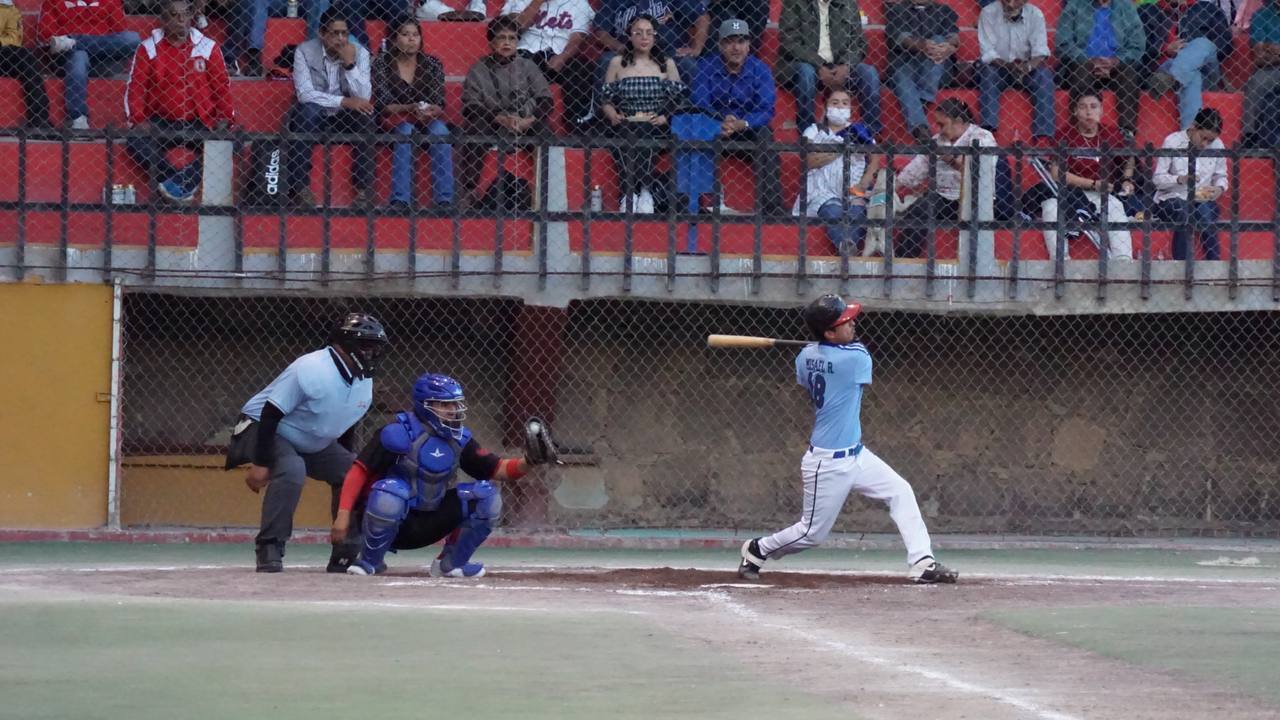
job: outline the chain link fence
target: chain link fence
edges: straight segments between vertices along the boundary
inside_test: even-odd
[[[298,355],[319,346],[333,319],[348,310],[372,311],[386,323],[394,346],[377,380],[374,406],[359,428],[364,440],[406,405],[413,377],[428,371],[453,374],[466,386],[470,425],[483,446],[518,454],[520,422],[533,413],[550,419],[567,461],[504,487],[505,526],[530,531],[637,528],[758,530],[791,522],[800,509],[798,462],[813,422],[807,395],[794,383],[794,351],[707,349],[709,332],[804,338],[798,309],[631,301],[579,301],[564,309],[531,307],[511,300],[236,298],[127,293],[124,308],[122,492],[126,525],[173,525],[188,505],[201,505],[220,487],[239,486],[239,476],[211,469],[178,500],[132,483],[141,468],[163,480],[165,457],[209,455],[217,466],[240,405]],[[863,404],[865,442],[912,482],[934,532],[1121,535],[1275,535],[1280,528],[1274,392],[1280,328],[1273,313],[1233,313],[979,317],[870,310],[858,326],[875,359],[875,378]],[[893,532],[883,509],[853,498],[836,530]],[[239,488],[246,508],[258,499]],[[214,515],[205,525],[228,524]]]

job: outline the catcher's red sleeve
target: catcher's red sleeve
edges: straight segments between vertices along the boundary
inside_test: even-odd
[[[361,497],[365,495],[368,487],[374,479],[368,471],[367,467],[359,460],[355,460],[344,479],[339,502],[339,510],[350,511]]]

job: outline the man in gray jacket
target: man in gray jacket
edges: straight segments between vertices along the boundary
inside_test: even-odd
[[[347,23],[338,8],[332,7],[321,16],[319,37],[300,44],[295,51],[293,77],[298,102],[290,112],[288,126],[290,131],[304,133],[355,133],[369,137],[376,132],[370,70],[370,53],[350,40]],[[287,176],[295,203],[300,207],[311,208],[316,206],[316,200],[309,188],[312,163],[312,142],[307,139],[290,142]],[[371,142],[365,141],[354,144],[351,180],[357,207],[367,207],[372,199],[374,157]]]

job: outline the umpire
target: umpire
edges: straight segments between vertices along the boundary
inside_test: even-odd
[[[352,451],[355,426],[371,406],[374,371],[389,342],[382,324],[370,314],[350,313],[333,332],[327,347],[301,356],[243,406],[230,442],[225,468],[229,470],[249,463],[246,485],[256,494],[265,487],[260,527],[256,540],[256,572],[282,572],[285,546],[292,533],[293,518],[307,476],[329,483],[332,493],[331,511],[336,510],[344,478],[355,457]],[[353,538],[350,544],[335,546],[327,571],[343,573],[358,551],[358,539]]]

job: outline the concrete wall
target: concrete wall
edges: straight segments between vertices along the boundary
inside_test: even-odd
[[[103,526],[107,517],[107,475],[112,326],[112,289],[104,285],[46,285],[25,283],[0,285],[0,333],[6,350],[0,355],[0,374],[5,378],[0,394],[0,467],[5,468],[0,484],[0,528],[86,528]]]
[[[960,317],[877,311],[870,307],[860,328],[878,364],[863,414],[867,445],[913,483],[935,532],[1278,533],[1280,526],[1275,390],[1280,324],[1268,313],[1051,317]],[[507,523],[527,527],[661,527],[762,529],[793,521],[799,514],[798,462],[812,422],[808,401],[793,379],[792,352],[706,350],[707,332],[801,337],[796,309],[622,301],[575,302],[567,311],[560,367],[523,367],[524,355],[511,352],[518,304],[504,301],[389,300],[368,306],[383,315],[396,345],[377,393],[382,406],[366,419],[366,435],[402,405],[411,377],[430,368],[456,374],[465,382],[472,409],[469,421],[482,443],[499,450],[513,382],[553,381],[555,406],[544,408],[573,462],[507,490]],[[147,295],[127,302],[126,381],[128,463],[143,462],[156,455],[217,452],[239,404],[297,353],[315,344],[323,328],[296,319],[319,318],[343,305],[312,300],[234,301]],[[238,473],[128,467],[124,479],[127,523],[138,525],[252,525],[258,499],[243,490]],[[892,530],[882,509],[854,499],[838,530]],[[323,495],[316,492],[300,525],[324,524]]]

